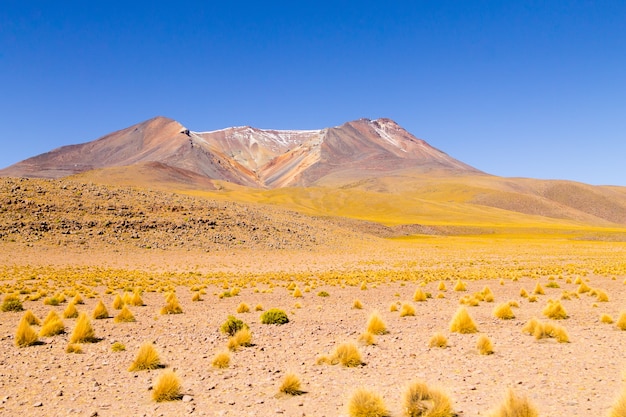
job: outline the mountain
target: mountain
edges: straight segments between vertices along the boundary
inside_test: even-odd
[[[65,146],[28,159],[0,171],[0,176],[59,178],[95,170],[125,167],[131,172],[148,171],[161,178],[175,176],[186,181],[218,180],[251,187],[276,188],[291,186],[309,186],[329,178],[358,179],[386,174],[405,169],[415,169],[422,172],[439,171],[462,173],[479,173],[480,171],[461,162],[434,148],[424,141],[417,138],[389,119],[362,119],[346,123],[341,126],[316,130],[266,130],[249,127],[236,127],[207,132],[193,132],[174,120],[162,117],[152,119],[83,144]]]

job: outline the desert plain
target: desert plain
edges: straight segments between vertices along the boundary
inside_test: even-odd
[[[367,222],[343,224],[348,220],[307,215],[271,206],[254,206],[202,196],[79,183],[65,180],[4,179],[2,239],[0,243],[0,290],[3,298],[18,297],[24,310],[0,312],[0,415],[152,416],[349,416],[349,399],[359,386],[381,395],[389,416],[405,416],[402,398],[406,385],[417,380],[442,390],[451,400],[453,413],[460,416],[486,416],[500,406],[508,389],[528,398],[542,416],[605,416],[625,388],[626,334],[618,319],[626,312],[626,245],[613,228],[602,238],[601,229],[581,227],[574,235],[561,229],[542,232],[439,234],[383,233]],[[38,344],[16,347],[16,331],[26,309],[42,320],[53,310],[62,318],[64,333],[38,337]],[[88,315],[96,337],[89,343],[79,343],[80,353],[66,352],[78,320],[63,315],[77,295],[85,302],[74,307]],[[173,370],[181,381],[181,390],[175,401],[154,402],[152,392],[159,374]],[[252,336],[250,346],[228,346],[230,336],[219,330],[231,314],[247,324]],[[361,356],[358,366],[325,363],[320,359],[345,342],[355,344]],[[154,370],[128,371],[143,343],[150,343],[159,354],[160,366]],[[552,337],[538,338],[524,330],[533,318],[562,327],[568,341]],[[128,306],[136,321],[116,323],[115,299],[139,293],[143,306]],[[460,307],[466,308],[477,328],[475,333],[458,333],[451,328],[452,318]],[[283,309],[290,321],[281,325],[261,323],[260,314],[272,308]],[[293,373],[301,380],[300,396],[278,391],[287,373]],[[364,340],[369,318],[376,311],[382,319],[387,331]],[[161,314],[168,295],[174,294],[182,312],[178,314]],[[543,314],[547,306],[558,301],[567,318],[554,319]],[[514,316],[507,320],[494,316],[495,307],[508,303]],[[483,354],[476,344],[483,334],[492,342],[492,354]],[[214,367],[215,356],[229,351],[228,367]],[[433,335],[440,332],[448,342],[446,347],[430,346]],[[107,310],[106,318],[95,319],[92,314],[101,300]],[[38,333],[42,326],[30,326]]]

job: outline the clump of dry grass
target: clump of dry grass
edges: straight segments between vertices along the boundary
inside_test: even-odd
[[[446,336],[441,332],[436,332],[431,338],[429,342],[429,347],[431,347],[446,348],[448,345]]]
[[[26,321],[29,325],[40,325],[40,321],[34,314],[31,310],[27,310],[24,314],[22,319]]]
[[[585,283],[581,281],[577,291],[578,294],[582,294],[587,293],[591,291],[591,288]]]
[[[493,344],[489,337],[483,334],[478,338],[476,347],[481,355],[489,355],[494,353]]]
[[[597,301],[600,302],[608,302],[609,300],[608,294],[604,291],[600,289],[596,289],[595,292],[597,297]]]
[[[255,307],[255,311],[263,311],[263,306],[261,304],[257,304]]]
[[[75,304],[76,305],[80,305],[84,304],[84,302],[80,294],[76,294],[72,300],[71,303]]]
[[[104,319],[109,317],[109,314],[102,300],[100,300],[94,309],[92,316],[95,319]]]
[[[517,396],[512,389],[509,389],[503,403],[495,410],[490,415],[490,417],[540,417],[536,409],[526,397]]]
[[[239,347],[248,347],[252,345],[252,333],[248,327],[244,327],[239,330],[229,339],[228,344],[228,348],[233,351],[239,349]]]
[[[111,351],[115,352],[119,352],[127,350],[124,344],[120,342],[114,342],[111,346]]]
[[[400,313],[400,317],[411,316],[415,316],[415,307],[410,303],[403,303],[401,307]]]
[[[299,377],[294,373],[287,373],[284,377],[278,391],[292,396],[301,395],[305,393],[301,388],[301,382]]]
[[[166,295],[166,304],[161,308],[160,313],[161,315],[174,314],[181,314],[183,311],[177,298],[174,292],[172,292]]]
[[[560,343],[569,343],[569,336],[563,327],[553,323],[542,322],[533,317],[522,329],[522,332],[527,333],[535,337],[537,340],[545,338],[555,338]]]
[[[348,402],[348,413],[350,417],[386,417],[390,415],[381,396],[375,392],[362,388],[358,388],[351,396]]]
[[[375,335],[371,333],[366,331],[367,332],[364,332],[359,336],[358,341],[364,344],[365,345],[373,345],[377,342],[376,341]]]
[[[375,309],[370,315],[367,322],[366,331],[376,335],[382,335],[388,333],[387,327],[379,312]]]
[[[129,367],[128,371],[133,372],[143,370],[147,370],[156,369],[162,367],[162,366],[158,352],[152,343],[147,342],[142,344],[133,363]]]
[[[508,301],[507,303],[504,303],[500,304],[494,308],[493,312],[493,316],[500,319],[504,320],[508,320],[516,318],[511,307],[511,305]]]
[[[495,298],[493,293],[489,287],[487,286],[485,286],[481,293],[485,302],[493,302]]]
[[[236,311],[238,312],[236,313],[246,313],[250,312],[250,308],[249,305],[244,302],[241,302],[238,306]]]
[[[120,310],[124,305],[125,304],[122,298],[119,294],[116,294],[116,295],[114,298],[112,305],[114,310]]]
[[[466,291],[467,289],[467,287],[465,283],[459,279],[458,279],[453,289],[454,291],[459,292]]]
[[[319,364],[327,363],[333,365],[340,364],[347,367],[355,367],[363,364],[359,350],[353,343],[346,342],[337,346],[331,355],[318,357],[317,362]]]
[[[199,291],[196,292],[195,291],[192,297],[192,302],[195,302],[202,301],[201,295]]]
[[[414,381],[405,388],[403,395],[403,407],[404,415],[408,417],[451,417],[457,415],[453,412],[451,402],[448,396],[439,389],[430,387],[425,383],[421,381]]]
[[[390,312],[394,312],[398,311],[398,307],[397,303],[393,302],[395,303],[390,304],[389,310]]]
[[[605,313],[601,315],[600,320],[602,323],[611,324],[614,322],[613,318],[609,315]]]
[[[413,296],[413,300],[417,302],[422,302],[427,301],[427,295],[421,288],[417,288]]]
[[[69,343],[66,347],[66,353],[72,353],[79,354],[83,353],[82,347],[80,344],[74,343]]]
[[[131,311],[130,311],[126,305],[124,305],[121,310],[119,314],[114,318],[114,322],[118,323],[123,322],[135,322],[136,320],[134,316]]]
[[[212,366],[216,367],[217,368],[223,369],[228,367],[230,363],[230,353],[227,351],[222,351],[217,353],[214,357],[212,361]]]
[[[450,323],[450,331],[465,334],[474,333],[478,331],[477,327],[475,323],[469,314],[465,307],[461,306],[457,311],[453,317]]]
[[[622,417],[626,416],[626,388],[623,389],[621,394],[616,400],[608,413],[608,417]]]
[[[65,326],[61,319],[55,311],[51,310],[44,320],[42,326],[39,333],[40,337],[49,337],[64,333],[65,331]]]
[[[296,298],[304,297],[303,296],[303,294],[301,290],[296,286],[294,290],[293,291],[292,296]]]
[[[441,291],[445,291],[447,290],[446,287],[445,283],[442,281],[440,281],[438,286],[438,290]]]
[[[18,347],[24,347],[31,346],[37,344],[38,340],[38,335],[36,331],[31,327],[26,317],[22,317],[18,325],[15,336],[15,345]]]
[[[352,309],[362,309],[363,307],[363,306],[360,300],[357,299],[353,301]]]
[[[559,320],[569,318],[566,311],[559,300],[555,301],[553,300],[549,300],[547,305],[542,312],[545,316],[550,318]]]
[[[144,303],[139,290],[134,290],[133,294],[128,303],[132,306],[144,306]]]
[[[95,336],[95,332],[92,326],[86,313],[80,313],[75,326],[72,334],[70,338],[70,343],[88,343],[97,341]]]
[[[77,318],[79,313],[73,301],[71,302],[70,302],[66,308],[63,313],[63,317],[66,318]]]
[[[533,294],[538,295],[544,295],[545,293],[544,289],[543,288],[540,283],[537,283],[534,290],[533,289]]]
[[[621,312],[617,322],[616,324],[619,329],[625,331],[626,331],[626,310],[625,312]]]
[[[527,298],[528,297],[528,293],[523,287],[520,291],[520,296],[524,298]]]
[[[157,402],[178,400],[182,398],[181,391],[181,382],[179,377],[171,370],[166,370],[157,378],[152,390],[152,399]]]

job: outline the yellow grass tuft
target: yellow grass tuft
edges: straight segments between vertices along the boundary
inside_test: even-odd
[[[119,294],[116,294],[116,295],[114,298],[112,305],[114,310],[120,310],[124,305],[125,304],[122,298]]]
[[[146,370],[156,369],[162,367],[159,356],[158,352],[152,343],[147,342],[142,344],[133,363],[129,367],[128,371],[133,372],[137,371]]]
[[[73,301],[71,302],[70,302],[66,308],[63,313],[63,317],[66,318],[74,318],[78,317],[78,311]]]
[[[544,289],[543,288],[540,283],[537,283],[534,290],[533,289],[533,294],[538,295],[544,295],[545,293]]]
[[[41,325],[40,321],[34,314],[31,310],[27,310],[24,314],[23,316],[23,320],[24,320],[30,325]]]
[[[485,302],[493,302],[494,300],[494,295],[490,288],[487,286],[485,286],[481,293]]]
[[[493,344],[489,337],[483,334],[478,338],[476,347],[481,355],[489,355],[494,353]]]
[[[357,299],[353,301],[352,309],[362,309],[363,307],[363,305],[360,300]]]
[[[135,322],[136,320],[134,316],[131,311],[130,311],[126,305],[124,305],[122,309],[118,315],[114,318],[114,322],[118,323],[123,322]]]
[[[303,294],[301,290],[296,286],[294,290],[293,291],[292,296],[296,298],[304,297],[303,296]]]
[[[84,304],[84,302],[80,294],[76,294],[71,302],[72,303],[76,305],[80,305]]]
[[[433,348],[434,347],[442,348],[446,348],[448,345],[446,336],[441,332],[436,332],[431,338],[429,342],[429,347]]]
[[[359,336],[358,341],[364,344],[365,345],[373,345],[377,342],[376,341],[375,335],[371,333],[366,331]]]
[[[459,279],[458,279],[453,289],[454,291],[459,292],[466,291],[467,289],[467,287],[465,283]]]
[[[442,281],[441,280],[438,286],[438,290],[441,291],[446,291],[446,286],[444,282]]]
[[[192,302],[195,302],[202,301],[201,295],[199,291],[196,292],[195,291],[192,297]]]
[[[601,315],[600,320],[602,323],[611,324],[614,322],[613,318],[609,315],[605,313]]]
[[[227,351],[222,351],[217,353],[214,357],[212,361],[212,366],[216,367],[217,368],[223,369],[228,367],[230,363],[230,353]]]
[[[86,313],[80,313],[75,326],[72,334],[70,338],[70,343],[87,343],[96,341],[95,332],[92,326]]]
[[[527,298],[528,297],[528,293],[523,287],[520,291],[520,296],[524,298]]]
[[[82,347],[80,344],[70,343],[66,346],[66,353],[72,353],[79,354],[83,353]]]
[[[622,390],[621,395],[617,398],[609,412],[607,417],[622,417],[626,416],[626,388]]]
[[[49,337],[64,333],[65,331],[65,326],[61,319],[55,311],[51,310],[45,319],[39,333],[40,337]]]
[[[279,392],[294,396],[304,394],[301,388],[301,382],[299,378],[296,374],[292,373],[287,373],[284,378],[279,388]]]
[[[327,356],[322,356],[317,359],[317,364],[327,363],[333,365],[340,364],[346,367],[355,367],[363,364],[359,350],[352,342],[346,342],[337,346],[331,355]]]
[[[32,328],[26,319],[26,317],[22,317],[18,325],[15,336],[15,345],[18,347],[24,347],[31,346],[37,344],[38,340],[38,335],[36,331]]]
[[[596,289],[595,292],[596,290],[597,301],[600,302],[608,302],[609,300],[608,294],[604,291],[600,289]]]
[[[478,331],[477,327],[475,323],[467,311],[466,307],[460,306],[457,311],[453,317],[450,323],[450,331],[465,334],[474,333]]]
[[[625,312],[621,312],[617,322],[616,324],[619,329],[625,331],[626,331],[626,310]]]
[[[418,288],[415,292],[413,296],[413,300],[417,302],[422,302],[427,301],[427,296],[425,292],[420,288]]]
[[[490,417],[540,417],[536,409],[526,397],[520,397],[516,395],[512,389],[509,389],[506,397],[503,403],[495,410],[490,415]]]
[[[515,317],[511,305],[508,301],[507,303],[504,303],[500,304],[494,308],[493,312],[493,316],[500,319],[504,320],[508,320],[516,318]]]
[[[250,312],[250,308],[249,305],[243,302],[239,304],[236,311],[238,312],[236,313],[246,313]]]
[[[534,336],[537,340],[545,338],[555,338],[560,343],[569,343],[569,336],[567,332],[563,327],[553,323],[542,322],[533,317],[522,329],[522,332],[527,333]]]
[[[114,342],[111,346],[111,351],[114,352],[118,352],[125,351],[126,349],[125,345],[123,343],[119,342]]]
[[[579,294],[583,294],[586,293],[591,292],[591,288],[586,284],[587,283],[581,282],[577,290],[578,295]]]
[[[439,389],[428,387],[427,384],[421,381],[414,381],[405,388],[402,399],[404,415],[408,417],[452,417],[456,415],[453,411],[451,402],[448,396]]]
[[[132,306],[144,306],[144,303],[140,293],[139,290],[135,290],[137,291],[134,291],[132,296],[128,304],[130,304]]]
[[[166,304],[161,308],[160,313],[161,315],[174,314],[181,314],[183,311],[177,298],[174,292],[172,292],[166,295]]]
[[[389,310],[390,312],[394,312],[398,311],[398,307],[397,303],[393,302],[395,303],[390,304]]]
[[[257,304],[255,307],[255,311],[263,311],[263,308],[261,304]]]
[[[229,338],[228,345],[229,350],[236,350],[240,347],[248,347],[252,345],[252,334],[249,328],[246,326],[238,330],[233,336]]]
[[[166,370],[157,378],[152,390],[152,399],[157,402],[170,401],[177,400],[182,398],[181,391],[181,381],[174,371],[170,370]]]
[[[380,314],[376,309],[370,315],[368,319],[366,330],[371,333],[377,335],[382,335],[388,333],[386,325]]]
[[[410,303],[403,303],[401,307],[400,313],[400,317],[411,316],[415,316],[415,307]]]
[[[101,299],[96,306],[93,312],[92,317],[95,319],[104,319],[109,317],[109,313]]]
[[[390,415],[381,396],[376,393],[363,388],[358,388],[351,396],[348,402],[348,413],[350,417],[385,417]]]
[[[555,301],[549,299],[547,305],[542,312],[542,314],[549,318],[558,320],[563,319],[567,319],[568,316],[566,311],[559,300]]]

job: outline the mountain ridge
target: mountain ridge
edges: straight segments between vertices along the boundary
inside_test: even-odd
[[[27,159],[0,171],[0,176],[13,176],[59,178],[96,169],[144,164],[150,162],[189,171],[212,180],[222,180],[241,185],[263,188],[278,188],[288,186],[308,186],[330,174],[353,171],[355,178],[366,172],[391,172],[400,168],[437,169],[477,173],[481,171],[451,157],[408,132],[390,119],[358,119],[339,126],[315,130],[290,130],[260,129],[248,126],[227,128],[205,132],[191,131],[175,120],[160,116],[148,120],[85,143],[65,146]]]

